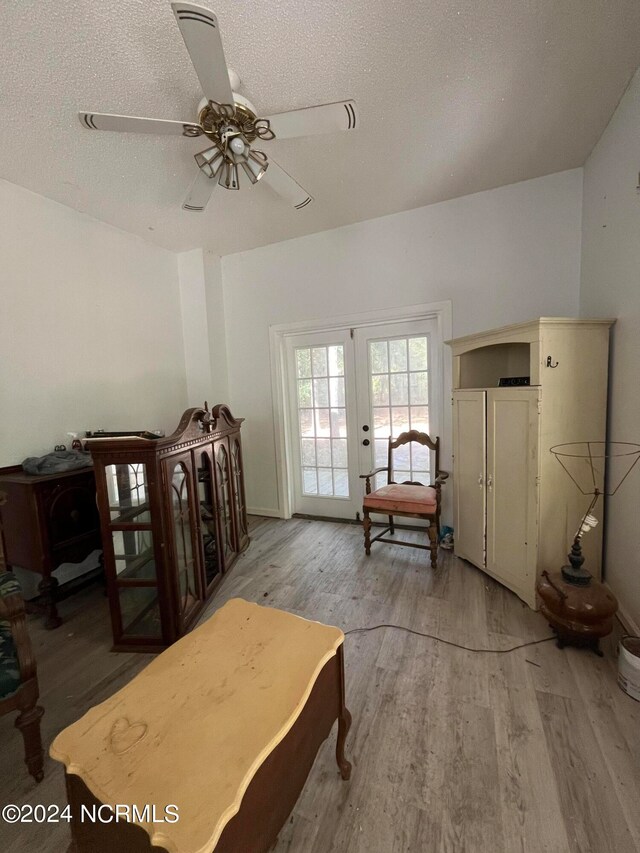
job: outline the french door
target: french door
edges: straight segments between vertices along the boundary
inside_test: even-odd
[[[292,512],[328,517],[353,518],[361,511],[364,487],[359,475],[387,464],[388,439],[410,429],[427,432],[434,437],[439,431],[438,395],[440,344],[435,319],[336,329],[288,336],[286,348]],[[427,484],[431,481],[433,464],[428,448],[416,445],[413,449],[407,445],[395,452],[395,481],[412,480]],[[386,482],[386,473],[375,476],[375,489]]]

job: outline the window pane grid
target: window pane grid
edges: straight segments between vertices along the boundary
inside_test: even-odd
[[[413,429],[417,431],[429,433],[429,422],[428,337],[423,335],[369,342],[369,367],[375,466],[387,464],[388,436],[395,438],[403,432]],[[394,452],[394,479],[398,481],[409,480],[422,482],[426,484],[430,482],[430,456],[427,447],[411,444]],[[386,474],[378,474],[374,485],[378,488],[386,483]]]
[[[344,354],[342,345],[295,348],[298,417],[300,426],[300,451],[302,467],[302,494],[308,496],[349,497],[346,412],[344,368]]]

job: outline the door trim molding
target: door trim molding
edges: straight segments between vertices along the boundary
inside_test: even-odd
[[[286,414],[288,410],[288,390],[286,378],[285,345],[286,337],[307,332],[321,332],[330,330],[381,325],[392,323],[431,319],[436,319],[441,343],[452,338],[452,304],[450,300],[438,302],[397,307],[273,325],[269,326],[269,346],[270,354],[277,492],[279,517],[286,519],[292,516],[292,489],[291,472],[288,460],[291,443],[289,420]],[[450,470],[451,452],[451,407],[445,405],[445,400],[452,395],[451,358],[439,358],[439,377],[437,393],[442,420],[441,464]]]

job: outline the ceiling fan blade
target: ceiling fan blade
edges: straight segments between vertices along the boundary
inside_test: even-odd
[[[206,98],[219,103],[234,104],[227,66],[217,19],[211,11],[201,6],[182,2],[173,2],[171,5],[183,38]]]
[[[301,187],[295,180],[276,163],[269,157],[268,166],[261,179],[261,183],[267,183],[275,192],[286,200],[299,211],[312,203],[313,199],[308,192]]]
[[[81,123],[86,129],[142,133],[149,133],[195,137],[201,135],[203,131],[200,125],[190,122],[184,122],[108,114],[81,112],[77,114]]]
[[[358,118],[355,101],[347,101],[315,106],[278,114],[266,117],[269,121],[276,138],[288,138],[356,129]]]
[[[190,187],[182,206],[184,210],[199,212],[203,212],[207,205],[214,190],[218,183],[217,176],[210,178],[200,170]]]

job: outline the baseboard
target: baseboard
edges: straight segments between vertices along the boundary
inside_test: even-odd
[[[626,633],[635,636],[640,636],[640,625],[628,614],[623,606],[619,602],[618,610],[616,614],[616,617],[624,629]],[[603,585],[615,596],[615,593],[606,581],[603,581]]]
[[[362,521],[350,518],[332,517],[301,513],[294,513],[291,518],[296,519],[307,520],[338,523],[362,525]]]
[[[258,508],[252,507],[247,507],[247,514],[249,515],[262,516],[275,518],[279,518],[279,519],[283,517],[280,511],[275,509]]]
[[[619,608],[617,615],[618,619],[627,633],[636,636],[640,636],[640,627],[633,619],[623,608]]]

